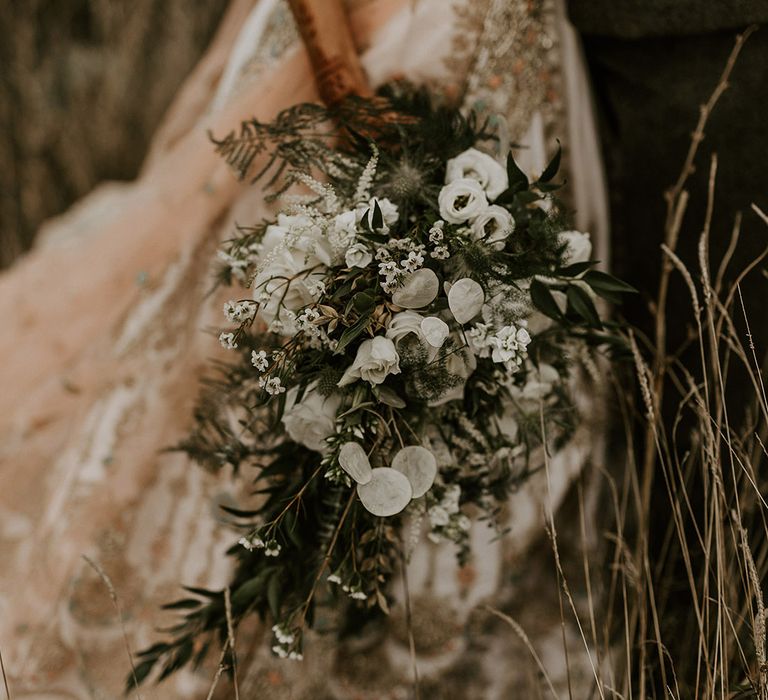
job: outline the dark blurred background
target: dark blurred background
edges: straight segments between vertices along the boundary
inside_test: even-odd
[[[0,209],[0,268],[6,267],[29,247],[42,221],[61,212],[103,180],[124,180],[136,177],[154,131],[180,85],[201,56],[213,36],[228,1],[190,2],[186,0],[0,0]]]

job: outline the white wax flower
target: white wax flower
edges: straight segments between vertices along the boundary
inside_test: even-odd
[[[347,368],[338,384],[340,388],[361,379],[375,385],[382,384],[388,375],[400,373],[399,356],[392,340],[384,336],[377,336],[372,339],[368,339],[362,342],[358,349],[356,357],[351,366]]]
[[[505,239],[514,231],[515,221],[511,214],[503,207],[496,205],[490,205],[473,220],[471,228],[474,240],[483,240],[488,244],[499,250],[503,248]]]
[[[369,249],[362,243],[355,243],[346,251],[345,258],[345,262],[348,267],[366,268],[373,260],[373,256]]]
[[[340,397],[336,396],[324,397],[316,389],[316,384],[310,384],[307,388],[301,401],[297,403],[298,387],[293,387],[286,393],[286,406],[282,419],[286,431],[292,440],[320,453],[325,453],[327,449],[326,439],[334,433],[336,415],[340,402]]]
[[[493,200],[508,188],[508,176],[506,168],[492,157],[474,148],[470,148],[447,162],[446,173],[446,183],[450,183],[460,179],[469,178],[477,181],[487,194],[488,199]]]
[[[488,205],[486,194],[478,181],[473,179],[463,178],[452,181],[443,187],[438,196],[438,202],[440,214],[445,221],[456,224],[471,220],[478,216]]]
[[[568,265],[587,261],[591,258],[592,248],[590,234],[572,230],[563,232],[559,236],[561,244],[566,244],[563,264]]]

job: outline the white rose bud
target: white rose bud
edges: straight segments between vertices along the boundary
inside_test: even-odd
[[[491,205],[481,212],[472,222],[472,235],[475,240],[483,240],[488,244],[499,250],[503,248],[505,239],[514,231],[515,221],[511,214],[503,207],[496,205]]]
[[[345,258],[345,262],[348,267],[366,268],[372,261],[373,256],[369,249],[363,244],[359,243],[355,243],[346,251]]]
[[[375,385],[382,384],[388,375],[400,373],[399,356],[392,340],[382,335],[363,341],[359,347],[354,362],[344,373],[337,386],[342,387],[361,379]]]
[[[492,201],[508,188],[508,175],[505,167],[492,157],[474,148],[470,148],[448,162],[446,172],[446,184],[462,179],[469,178],[477,181],[487,194],[488,199]]]
[[[297,403],[298,388],[294,387],[286,393],[286,406],[282,419],[286,431],[292,440],[305,446],[312,450],[322,453],[327,451],[326,439],[334,433],[336,413],[340,404],[340,397],[336,396],[325,397],[316,391],[315,384],[310,384],[307,388],[301,401]]]
[[[438,203],[441,217],[451,223],[457,224],[476,218],[488,205],[486,195],[480,183],[472,179],[463,178],[455,180],[444,186],[441,190],[438,197]]]
[[[566,244],[563,263],[565,265],[569,265],[581,262],[586,262],[591,258],[592,250],[592,246],[589,234],[572,230],[563,232],[559,236],[561,244]]]

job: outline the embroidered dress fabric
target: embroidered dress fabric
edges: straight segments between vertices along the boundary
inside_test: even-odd
[[[105,580],[80,555],[97,562],[115,589],[131,649],[143,648],[156,639],[155,629],[174,620],[158,606],[178,596],[178,584],[224,587],[228,574],[225,551],[233,539],[217,505],[235,505],[248,485],[202,472],[181,455],[161,451],[185,437],[201,375],[219,343],[203,329],[219,326],[224,295],[208,295],[216,246],[238,225],[258,220],[270,211],[259,188],[239,183],[215,154],[205,133],[223,134],[252,115],[266,121],[291,104],[316,99],[310,67],[286,4],[280,0],[234,0],[209,50],[176,99],[154,141],[139,179],[129,184],[104,184],[62,216],[44,226],[36,249],[0,278],[0,317],[7,324],[0,345],[4,361],[0,413],[0,647],[14,697],[47,698],[118,697],[130,668],[120,623]],[[372,85],[400,75],[503,121],[500,133],[522,147],[515,156],[528,173],[540,173],[560,138],[570,185],[566,194],[580,230],[591,231],[597,259],[607,260],[604,190],[585,75],[574,34],[558,2],[518,0],[356,0],[348,3],[353,29]],[[525,672],[506,669],[525,654],[508,631],[480,629],[471,620],[478,603],[508,600],[528,584],[512,583],[531,565],[531,544],[543,535],[544,515],[556,509],[587,459],[601,453],[599,393],[578,394],[590,419],[508,505],[510,533],[502,543],[484,524],[472,525],[473,564],[459,570],[451,546],[422,540],[413,548],[408,574],[421,676],[436,688],[464,682],[464,697],[510,698],[509,688],[523,689]],[[338,655],[332,635],[313,635],[307,640],[304,665],[281,662],[268,655],[269,626],[247,625],[239,632],[240,697],[380,697],[383,690],[406,693],[412,679],[402,599],[383,638],[362,639]],[[216,668],[180,672],[162,686],[142,688],[143,698],[204,697]],[[539,625],[543,640],[562,633],[557,623]],[[450,674],[465,667],[461,681]]]

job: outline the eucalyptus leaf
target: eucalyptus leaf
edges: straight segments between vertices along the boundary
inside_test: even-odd
[[[371,475],[372,471],[369,459],[365,451],[360,444],[353,442],[345,442],[340,449],[338,460],[341,467],[353,480],[359,484],[367,484],[371,479]]]
[[[455,318],[458,323],[462,324],[466,323],[479,314],[485,301],[485,296],[481,285],[470,278],[462,278],[453,284],[448,294],[448,299],[449,307]]]
[[[409,480],[403,473],[388,467],[380,467],[372,470],[371,480],[365,484],[358,484],[357,489],[358,496],[364,507],[372,514],[381,517],[389,517],[402,511],[409,504],[414,494]]]
[[[419,446],[408,446],[401,449],[395,456],[392,462],[392,468],[404,474],[410,483],[413,491],[413,498],[418,498],[424,495],[433,485],[437,472],[437,462],[435,456],[426,448]]]
[[[395,290],[392,296],[392,300],[396,305],[406,309],[421,309],[435,300],[439,290],[439,280],[434,271],[428,268],[422,268],[406,277],[401,287]]]
[[[429,344],[433,347],[438,348],[442,347],[450,332],[448,324],[441,319],[436,317],[426,317],[421,322],[420,326],[423,334]]]

